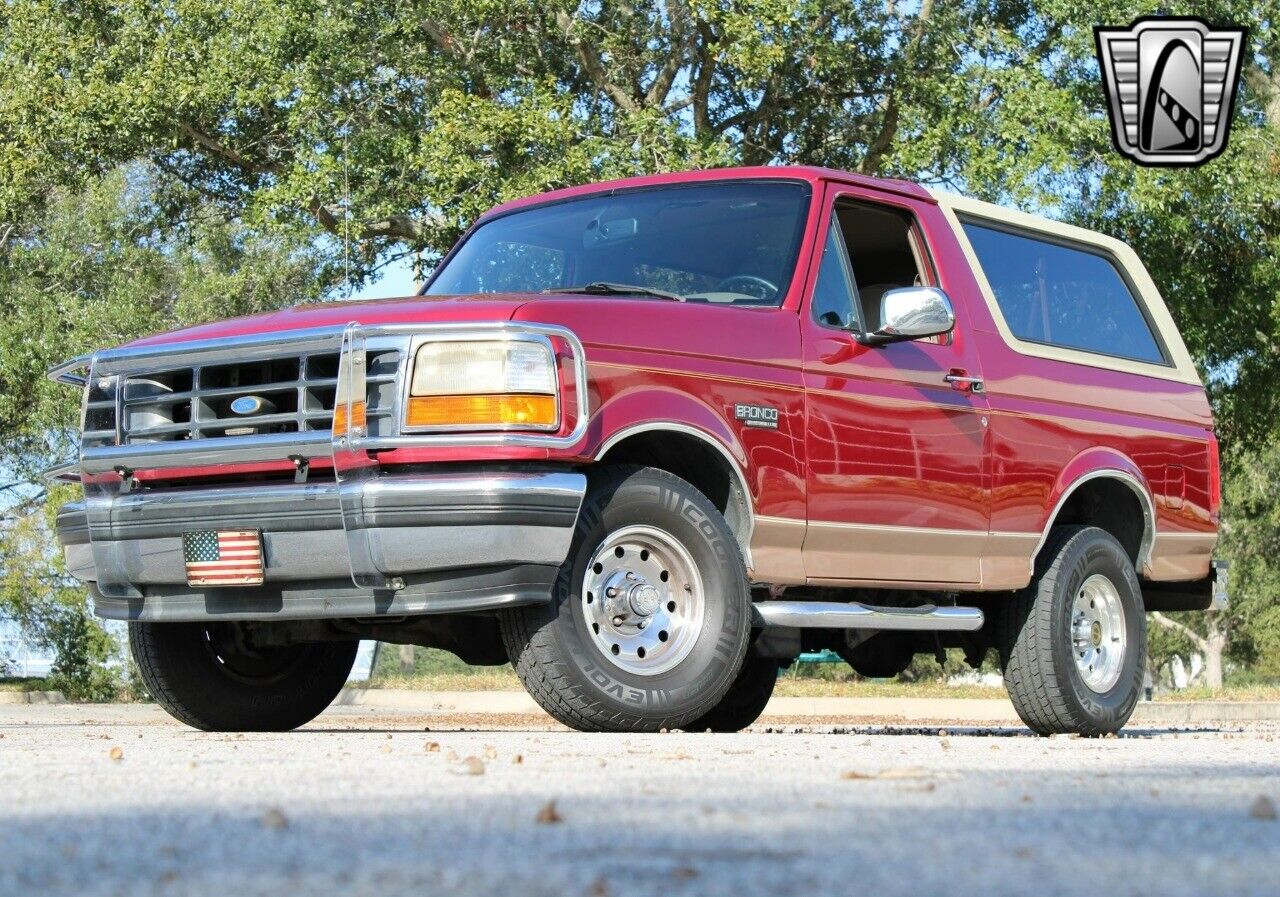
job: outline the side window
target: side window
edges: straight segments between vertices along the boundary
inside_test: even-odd
[[[839,203],[836,210],[856,285],[856,290],[860,303],[861,321],[869,332],[881,327],[881,300],[888,290],[927,283],[923,274],[924,262],[918,250],[919,245],[914,236],[913,221],[910,215],[890,208],[857,203]]]
[[[1010,332],[1022,340],[1157,364],[1169,363],[1131,289],[1109,259],[1095,252],[965,221],[964,230],[977,256]]]
[[[833,215],[825,242],[812,303],[813,317],[822,325],[845,329],[861,329],[860,319],[856,312],[855,290],[847,261],[838,219]]]

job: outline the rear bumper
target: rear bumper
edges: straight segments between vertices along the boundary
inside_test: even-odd
[[[1211,564],[1209,576],[1199,580],[1184,582],[1162,582],[1142,581],[1142,591],[1145,610],[1150,611],[1225,610],[1228,604],[1227,582],[1228,578],[1228,565],[1226,561],[1214,560]]]
[[[221,619],[301,619],[475,611],[548,601],[557,570],[567,555],[587,482],[581,473],[564,471],[473,470],[376,476],[355,486],[330,483],[237,486],[202,489],[144,490],[66,506],[58,515],[57,528],[70,573],[93,588],[98,615],[116,619],[167,621]],[[254,529],[262,532],[265,582],[260,587],[211,589],[187,587],[182,533],[218,529]],[[363,571],[371,567],[401,588],[361,588],[351,569],[354,552]]]

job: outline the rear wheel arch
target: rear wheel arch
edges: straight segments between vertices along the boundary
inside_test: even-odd
[[[1137,472],[1116,467],[1094,468],[1076,477],[1062,490],[1048,519],[1031,560],[1033,566],[1048,542],[1051,531],[1056,527],[1075,524],[1098,527],[1112,535],[1123,547],[1139,574],[1149,561],[1155,535],[1155,510],[1151,494]]]

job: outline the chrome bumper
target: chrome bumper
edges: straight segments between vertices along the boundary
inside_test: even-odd
[[[315,483],[134,491],[67,505],[58,515],[57,528],[71,574],[92,586],[98,613],[107,618],[149,620],[322,618],[472,611],[547,601],[557,571],[567,555],[586,486],[584,474],[565,471],[475,471],[379,475],[356,483]],[[186,585],[182,533],[218,529],[255,529],[262,532],[266,582],[259,588],[192,589]],[[368,571],[376,571],[391,588],[368,588]]]
[[[1229,563],[1224,560],[1213,560],[1212,565],[1212,586],[1210,610],[1226,610],[1229,604],[1229,598],[1227,584],[1229,573]]]
[[[1142,591],[1144,607],[1147,611],[1182,611],[1225,610],[1228,606],[1228,562],[1221,560],[1212,560],[1208,577],[1192,581],[1164,582],[1142,581]]]

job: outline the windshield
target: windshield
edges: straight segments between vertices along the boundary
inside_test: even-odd
[[[426,295],[566,291],[574,288],[605,295],[646,295],[720,304],[780,306],[793,272],[807,208],[808,186],[798,182],[742,180],[659,187],[577,199],[510,213],[479,227],[429,284]]]

